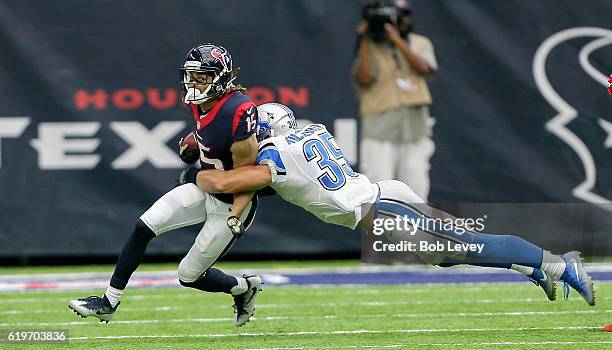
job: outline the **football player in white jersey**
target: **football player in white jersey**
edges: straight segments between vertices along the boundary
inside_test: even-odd
[[[325,222],[355,228],[372,229],[374,219],[380,217],[419,217],[439,211],[426,205],[406,184],[393,180],[371,183],[367,177],[352,170],[342,152],[323,124],[311,124],[298,129],[292,112],[286,106],[275,103],[267,103],[258,107],[259,120],[257,132],[259,143],[258,165],[240,167],[231,171],[213,170],[203,170],[196,173],[190,180],[207,192],[236,193],[256,190],[270,186],[285,200],[303,208]],[[416,252],[424,261],[444,267],[463,264],[511,269],[523,273],[543,288],[549,300],[555,300],[557,278],[564,282],[565,298],[569,293],[570,286],[579,292],[590,306],[595,304],[593,283],[583,266],[578,252],[571,252],[561,256],[553,254],[517,236],[509,235],[496,235],[450,229],[423,229],[413,236],[407,231],[393,231],[385,233],[392,242],[416,240],[445,241],[466,244],[477,244],[483,248],[479,251],[467,251],[462,254],[443,252]],[[233,210],[240,212],[239,207]]]

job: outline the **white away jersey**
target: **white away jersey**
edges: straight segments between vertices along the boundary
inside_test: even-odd
[[[285,200],[301,207],[312,213],[324,222],[341,225],[354,229],[361,218],[361,205],[374,202],[378,193],[377,185],[371,183],[367,177],[353,171],[332,136],[326,129],[324,125],[318,124],[311,124],[299,129],[290,131],[282,135],[266,139],[259,144],[258,164],[265,164],[269,166],[272,176],[271,187]]]

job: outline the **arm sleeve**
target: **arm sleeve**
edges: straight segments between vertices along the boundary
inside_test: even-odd
[[[271,176],[271,184],[280,183],[286,181],[286,168],[281,158],[278,150],[275,145],[271,142],[264,142],[260,146],[258,156],[256,162],[259,165],[266,165],[270,168]]]
[[[240,105],[234,114],[232,129],[233,141],[240,141],[248,138],[255,133],[255,128],[258,118],[257,109],[255,105],[251,100]]]

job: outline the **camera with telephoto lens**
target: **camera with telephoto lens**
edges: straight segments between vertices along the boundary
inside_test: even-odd
[[[363,19],[367,21],[368,25],[368,35],[374,42],[384,42],[386,39],[385,23],[389,23],[397,28],[398,24],[398,12],[396,7],[388,5],[382,0],[373,0],[367,2],[363,9]]]

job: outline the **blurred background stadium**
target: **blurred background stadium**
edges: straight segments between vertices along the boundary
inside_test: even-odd
[[[192,128],[191,118],[177,97],[178,68],[187,50],[197,43],[211,41],[227,46],[241,70],[239,79],[255,102],[277,101],[289,105],[299,118],[325,123],[334,132],[347,157],[358,167],[358,106],[350,74],[356,46],[355,27],[361,16],[361,2],[352,0],[262,1],[127,1],[123,2],[33,1],[4,1],[0,3],[0,92],[0,262],[10,265],[113,262],[139,214],[172,185],[183,165],[175,154],[176,141]],[[431,161],[431,201],[461,212],[461,203],[573,203],[526,218],[534,209],[519,205],[509,215],[507,207],[482,209],[501,213],[490,223],[492,232],[516,233],[558,251],[578,248],[590,256],[607,256],[612,247],[608,201],[612,196],[610,149],[610,102],[604,86],[612,53],[609,24],[612,2],[594,1],[584,4],[573,1],[416,1],[412,2],[416,32],[428,36],[434,44],[440,71],[428,81],[434,98],[432,109],[436,150]],[[315,221],[310,215],[275,198],[264,199],[251,232],[233,248],[228,259],[360,257],[360,242],[356,234]],[[152,241],[146,259],[176,261],[192,243],[195,230],[183,230]],[[576,111],[566,119],[560,109]],[[140,145],[149,145],[149,152],[141,152]]]
[[[224,341],[232,312],[219,295],[195,302],[198,292],[182,289],[137,290],[128,295],[116,328],[94,328],[93,322],[75,322],[65,305],[78,289],[101,293],[113,268],[115,260],[139,215],[172,186],[183,165],[176,152],[177,141],[194,127],[178,93],[178,70],[188,49],[201,42],[214,42],[227,47],[240,71],[239,81],[258,104],[275,100],[291,107],[298,118],[326,124],[355,168],[359,168],[359,111],[351,74],[357,40],[355,29],[363,13],[361,0],[214,0],[42,1],[2,0],[0,10],[0,292],[0,327],[67,327],[84,341],[123,334],[131,340],[118,346],[150,348],[146,335],[179,334],[177,344],[189,347],[185,339],[206,338],[214,348],[246,348],[249,338]],[[412,0],[416,32],[432,40],[440,70],[427,81],[433,96],[435,152],[431,160],[429,200],[456,215],[473,218],[487,215],[487,232],[517,234],[556,252],[583,251],[596,281],[612,279],[612,269],[605,263],[612,254],[612,181],[612,115],[605,85],[612,68],[612,1],[538,0]],[[266,339],[265,347],[284,346],[300,336],[299,346],[342,348],[371,344],[398,349],[406,342],[426,348],[445,347],[448,335],[460,334],[453,346],[499,347],[566,346],[601,348],[612,344],[609,339],[583,331],[605,323],[610,311],[610,283],[599,282],[600,306],[586,311],[577,294],[570,303],[549,305],[538,289],[525,284],[510,290],[503,283],[484,288],[479,282],[526,282],[519,274],[468,269],[438,270],[417,268],[364,266],[359,261],[362,242],[358,233],[319,222],[312,215],[277,198],[264,198],[251,230],[233,247],[221,266],[231,272],[260,271],[268,284],[309,286],[271,288],[261,296],[263,314],[251,330]],[[175,266],[192,244],[199,227],[164,234],[150,243],[145,262],[130,287],[177,287]],[[306,322],[293,305],[309,300]],[[432,309],[444,313],[448,328],[432,331],[441,326]],[[333,336],[344,333],[347,337],[326,343],[320,335]],[[580,316],[569,321],[549,318],[550,314]],[[356,304],[369,319],[353,318]],[[546,342],[528,332],[546,330]],[[430,283],[473,283],[430,288]],[[448,293],[463,296],[457,303],[448,302]],[[211,334],[197,336],[203,322]],[[427,282],[424,287],[388,286]],[[285,338],[266,338],[271,331],[282,333]],[[420,329],[405,329],[412,320]],[[353,288],[356,283],[376,286]]]

